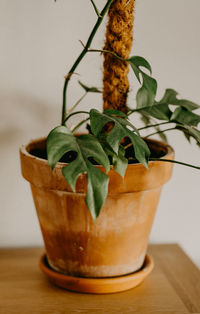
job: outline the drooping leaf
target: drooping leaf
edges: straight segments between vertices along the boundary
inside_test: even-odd
[[[124,157],[125,153],[125,152],[124,148],[120,145],[119,148],[118,155],[114,153],[113,156],[113,163],[114,169],[124,180],[124,178],[126,171],[128,163],[128,162],[127,158]]]
[[[131,124],[131,123],[128,119],[127,121],[127,117],[125,114],[126,119],[122,118],[124,114],[125,113],[122,113],[122,117],[118,117],[120,116],[115,114],[113,116],[112,112],[113,110],[105,110],[104,113],[100,113],[99,111],[95,109],[91,109],[90,112],[90,116],[91,128],[92,132],[95,136],[99,136],[100,132],[101,134],[102,129],[105,124],[110,122],[116,124],[123,133],[123,135],[127,128],[127,126],[128,126],[132,128],[136,133],[138,136],[139,134],[139,132],[135,126]],[[113,150],[116,151],[117,151],[118,147],[117,148]],[[114,110],[115,113],[117,112],[119,112]],[[122,138],[125,136],[121,135],[123,136]]]
[[[106,138],[107,141],[112,148],[116,154],[118,154],[120,142],[125,137],[131,138],[130,139],[133,144],[136,159],[140,162],[146,167],[148,168],[148,161],[150,154],[150,152],[147,145],[144,141],[139,135],[138,131],[128,120],[118,117],[102,113],[94,109],[91,109],[90,114],[91,128],[92,132],[96,137],[100,136],[102,130],[105,124],[111,122],[114,124],[112,129],[108,134]],[[132,128],[132,130],[129,129],[128,126]]]
[[[182,129],[180,129],[183,133],[186,139],[190,144],[191,142],[191,136],[186,132]]]
[[[143,111],[144,111],[151,116],[157,119],[162,120],[170,120],[171,114],[172,116],[172,111],[170,110],[168,105],[164,103],[160,104],[156,104],[150,107],[148,107],[142,110]]]
[[[116,116],[120,116],[127,119],[128,118],[126,114],[121,111],[112,109],[106,109],[105,111],[104,109],[104,113],[110,115]]]
[[[132,133],[132,135],[129,135],[129,137],[133,145],[136,159],[148,169],[148,164],[150,153],[150,151],[146,143],[141,137],[136,135],[137,134]]]
[[[183,132],[188,140],[190,139],[190,137],[194,138],[196,141],[198,146],[200,146],[200,130],[199,130],[193,126],[184,125],[180,124],[182,125],[177,124],[176,127],[179,130],[183,131]]]
[[[139,106],[138,104],[137,109],[146,110],[148,110],[149,114],[158,119],[164,120],[168,120],[170,117],[170,112],[172,113],[170,109],[169,110],[169,105],[173,105],[187,109],[188,111],[192,111],[197,109],[200,108],[200,106],[197,104],[188,100],[184,99],[178,99],[177,97],[178,93],[175,90],[171,89],[166,89],[164,96],[162,97],[160,101],[154,101],[154,102],[151,107],[152,107],[152,111],[149,107],[149,105],[143,106],[140,107],[140,100],[142,104],[143,103],[147,102],[148,100],[147,101],[148,94],[146,90],[143,91],[143,87],[138,91],[139,95],[139,99],[141,97],[139,101]]]
[[[155,122],[153,122],[151,116],[149,116],[149,114],[142,110],[143,111],[139,111],[139,112],[141,116],[141,120],[145,125],[146,126],[155,124]],[[161,128],[158,126],[156,126],[154,127],[157,132],[159,132],[158,135],[162,141],[165,141],[163,142],[168,143],[168,140],[166,134],[165,135],[162,131],[161,133]]]
[[[162,141],[163,141],[167,144],[168,144],[168,140],[166,134],[163,132],[162,131],[160,127],[158,126],[156,126],[155,129],[158,133],[159,131],[158,135]]]
[[[58,126],[49,133],[47,140],[47,151],[48,161],[52,169],[56,166],[55,165],[63,155],[69,152],[76,152],[76,157],[67,166],[62,169],[62,173],[74,192],[75,190],[76,181],[81,173],[86,173],[87,177],[87,186],[86,203],[94,220],[97,218],[103,205],[107,195],[108,183],[108,176],[103,172],[94,166],[91,160],[91,158],[101,165],[103,165],[107,172],[110,168],[109,160],[99,142],[98,139],[91,135],[83,135],[75,137],[67,127],[63,126]]]
[[[141,120],[144,124],[146,126],[154,123],[151,123],[151,118],[149,114],[142,110],[140,111],[139,112],[140,116],[141,114]]]
[[[123,146],[121,145],[120,144],[118,154],[115,153],[111,146],[107,143],[106,139],[106,135],[104,134],[99,137],[99,140],[106,154],[106,155],[111,157],[113,166],[115,171],[124,179],[124,177],[127,167],[128,161],[126,157],[125,159],[125,150]]]
[[[166,89],[166,90],[163,97],[162,98],[159,102],[160,103],[164,103],[173,105],[183,107],[189,110],[190,111],[196,110],[196,109],[200,108],[200,106],[197,104],[188,100],[184,99],[178,99],[177,97],[178,93],[173,89]]]
[[[149,103],[149,96],[148,91],[143,85],[138,91],[136,95],[137,108],[142,108],[150,105],[148,105]]]
[[[84,84],[79,80],[78,82],[83,89],[87,92],[98,93],[103,93],[96,87],[89,87]]]
[[[70,130],[66,127],[65,126],[61,126],[53,129],[49,134],[47,138],[47,154],[48,162],[52,170],[53,170],[56,164],[67,151],[76,151],[75,146],[68,150],[68,146],[66,149],[66,143],[70,143],[72,134]]]
[[[85,201],[94,221],[96,221],[96,220],[100,213],[100,211],[106,199],[108,191],[108,185],[109,179],[107,175],[87,162],[87,192],[86,196]],[[66,167],[64,172],[64,176],[67,171]]]
[[[173,104],[175,105],[183,107],[189,110],[190,111],[192,111],[200,108],[200,106],[197,104],[188,100],[184,99],[177,99],[177,101]]]
[[[134,131],[138,136],[140,135],[138,130],[128,119],[124,119],[120,117],[116,117],[116,118],[115,120],[120,123],[120,124],[126,128],[129,126],[130,128],[134,130]],[[112,117],[114,116],[110,115],[108,116]]]
[[[157,83],[155,79],[142,72],[143,81],[143,85],[142,86],[138,91],[136,96],[137,108],[142,108],[147,106],[151,106],[154,104],[157,88]]]
[[[140,67],[146,68],[150,73],[151,75],[152,71],[151,67],[148,61],[142,57],[138,56],[132,56],[134,57],[130,57],[128,60],[137,78],[140,83],[141,83],[140,79],[140,75],[141,71]]]
[[[164,94],[160,101],[159,102],[159,103],[163,103],[172,104],[177,100],[177,97],[178,93],[173,89],[166,89]]]
[[[182,107],[177,107],[179,108],[176,108],[171,117],[171,121],[180,123],[186,125],[193,126],[197,126],[200,121],[200,115],[198,115]]]
[[[199,122],[199,116],[190,111],[200,108],[200,106],[194,103],[187,100],[181,99],[176,99],[177,93],[176,91],[171,89],[167,89],[164,95],[160,101],[154,101],[154,103],[151,107],[147,106],[140,108],[136,108],[139,112],[141,111],[146,114],[160,120],[173,121],[173,120],[177,122],[185,124],[194,125]],[[174,113],[170,110],[169,105],[174,105],[179,107],[175,109]]]
[[[138,91],[136,97],[137,104],[137,108],[140,108],[148,106],[152,106],[154,103],[155,98],[157,89],[157,83],[155,79],[148,75],[143,71],[142,72],[141,67],[146,68],[150,73],[151,75],[151,67],[147,60],[141,57],[135,56],[128,59],[129,62],[138,80],[142,85],[142,86]],[[142,83],[141,80],[141,76],[142,78]]]

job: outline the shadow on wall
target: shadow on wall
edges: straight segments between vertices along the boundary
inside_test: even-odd
[[[56,110],[57,108],[51,104],[49,105],[34,98],[24,94],[13,94],[15,93],[7,95],[2,93],[0,97],[1,109],[0,138],[1,149],[2,151],[2,147],[5,153],[6,148],[12,146],[21,145],[24,140],[29,140],[30,137],[45,136],[49,131],[51,125],[56,125],[57,121],[53,121],[57,115]]]
[[[55,116],[57,119],[56,106],[48,105],[46,103],[26,94],[12,93],[13,94],[0,93],[1,110],[0,131],[0,182],[0,196],[2,207],[0,214],[0,246],[25,244],[29,244],[33,242],[40,243],[39,228],[36,229],[37,224],[31,223],[36,219],[35,214],[31,207],[33,207],[29,187],[25,181],[21,176],[19,157],[19,147],[27,142],[32,138],[44,136],[48,134],[51,127],[59,122],[53,121]]]
[[[3,148],[4,151],[9,147],[14,145],[17,149],[21,145],[27,142],[32,138],[41,137],[48,135],[49,131],[56,126],[60,124],[61,106],[52,103],[48,104],[45,102],[31,96],[24,94],[15,93],[11,94],[6,94],[0,93],[1,112],[0,133],[0,139],[1,151]],[[69,126],[74,126],[79,122],[81,118],[85,118],[85,115],[79,115],[71,119]],[[0,157],[1,159],[2,153]]]

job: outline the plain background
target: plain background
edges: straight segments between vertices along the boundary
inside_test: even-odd
[[[0,216],[0,246],[17,246],[42,245],[42,240],[36,216],[28,183],[21,178],[18,152],[19,146],[36,137],[46,136],[51,129],[60,123],[60,117],[63,85],[64,77],[82,48],[78,40],[85,42],[96,18],[89,0],[57,0],[57,4],[51,0],[0,0],[0,109],[0,199],[1,203]],[[181,96],[200,103],[200,0],[138,0],[136,2],[134,36],[134,46],[132,54],[145,56],[151,63],[153,70],[153,76],[159,81],[158,100],[166,88],[170,87],[178,90]],[[176,166],[171,180],[164,188],[150,238],[151,242],[178,242],[199,266],[200,264],[200,207],[199,203],[200,193],[200,172],[180,166]],[[102,57],[97,54],[92,54],[87,56],[80,66],[77,71],[79,75],[75,75],[69,89],[69,104],[73,104],[83,92],[76,82],[78,78],[89,85],[101,86]],[[181,133],[171,132],[169,136],[169,143],[176,148],[176,159],[200,165],[200,151],[195,144],[189,145]],[[95,106],[99,110],[102,104],[101,95],[89,95],[79,108],[85,110]],[[98,33],[92,47],[101,48],[104,42],[105,22]],[[131,72],[130,74],[131,91],[137,85]],[[129,105],[134,106],[134,92],[129,95]],[[105,0],[95,0],[100,8],[104,5]]]

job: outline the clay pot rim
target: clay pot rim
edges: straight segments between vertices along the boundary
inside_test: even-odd
[[[39,143],[44,143],[42,142],[46,141],[46,137],[40,137],[42,138],[38,138],[30,140],[27,144],[23,144],[20,148],[20,152],[26,156],[35,160],[36,159],[42,163],[48,164],[48,160],[43,158],[38,157],[34,155],[29,152],[31,149],[31,145],[33,145]],[[166,152],[167,153],[163,156],[159,158],[164,159],[172,159],[172,158],[174,155],[174,150],[170,145],[158,140],[152,139],[147,139],[148,142],[159,146],[163,148]],[[54,167],[58,168],[62,168],[68,164],[64,162],[57,162],[56,166]],[[137,162],[139,163],[128,164],[128,167],[144,167],[141,163]],[[158,160],[154,161],[149,161],[149,164],[155,164],[159,162],[159,160],[157,161]],[[105,168],[101,165],[95,165],[96,167],[104,169],[102,168]],[[113,169],[113,165],[111,165],[111,169]]]

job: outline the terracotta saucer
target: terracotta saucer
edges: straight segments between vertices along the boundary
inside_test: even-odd
[[[140,284],[145,278],[152,270],[154,266],[153,259],[148,255],[146,255],[144,263],[141,269],[138,271],[130,274],[117,277],[103,278],[87,278],[70,276],[57,272],[50,267],[46,258],[46,254],[43,254],[40,259],[39,264],[40,268],[55,285],[71,291],[75,291],[77,292],[98,294],[111,293],[119,292],[133,288]]]

